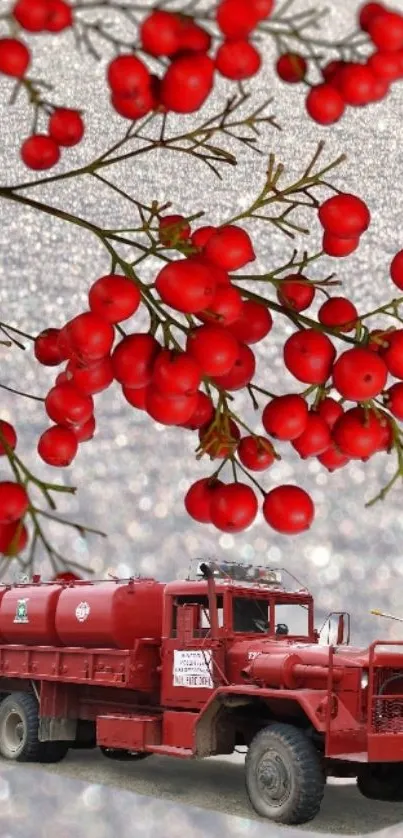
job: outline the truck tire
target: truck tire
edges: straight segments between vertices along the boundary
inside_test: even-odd
[[[137,752],[120,749],[109,748],[101,746],[100,749],[104,756],[110,759],[118,761],[140,761],[146,758],[151,756],[153,754],[146,752]]]
[[[42,745],[40,756],[38,759],[39,762],[45,764],[57,763],[62,761],[67,755],[69,748],[69,744],[62,741],[50,741],[46,742],[41,742],[41,747]]]
[[[18,762],[39,761],[42,754],[43,745],[38,739],[38,706],[36,697],[30,693],[14,692],[0,703],[0,753],[4,758]]]
[[[357,777],[357,788],[364,797],[370,799],[388,802],[396,802],[403,801],[403,766],[398,763],[393,765],[384,764],[376,765],[365,765],[361,768]]]
[[[288,724],[276,722],[260,731],[252,741],[245,760],[246,786],[249,798],[253,807],[258,814],[275,822],[290,825],[302,824],[312,820],[319,812],[326,782],[321,757],[312,743],[301,730]]]

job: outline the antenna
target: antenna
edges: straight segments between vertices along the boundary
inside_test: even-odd
[[[399,622],[403,622],[403,618],[390,614],[381,611],[377,609],[373,609],[369,612],[371,615],[380,616],[389,619],[394,620]]]

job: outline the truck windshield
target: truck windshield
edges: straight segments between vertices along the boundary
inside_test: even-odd
[[[235,632],[244,633],[269,633],[270,607],[269,600],[251,598],[235,597],[233,601],[233,628]],[[275,608],[275,635],[290,635],[306,637],[309,635],[309,608],[305,603],[295,602],[287,603],[276,603]]]

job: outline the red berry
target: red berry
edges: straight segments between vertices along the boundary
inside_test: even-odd
[[[186,353],[176,350],[164,349],[159,354],[155,362],[152,375],[151,384],[162,393],[168,395],[193,395],[198,389],[202,379],[200,368],[194,359]]]
[[[233,420],[230,418],[228,424],[222,423],[219,427],[212,425],[200,428],[199,433],[199,439],[203,446],[203,450],[208,453],[211,459],[223,459],[232,455],[237,448],[241,435],[239,428]]]
[[[378,354],[381,356],[387,367],[391,375],[399,379],[403,379],[403,329],[391,331],[387,336],[385,333],[385,339],[386,347],[381,347]]]
[[[194,22],[193,18],[188,18],[184,17],[179,19],[180,25],[179,37],[180,45],[179,52],[202,52],[206,53],[210,49],[212,40],[210,34],[200,26]]]
[[[94,437],[96,428],[95,416],[91,416],[83,425],[73,426],[71,429],[75,436],[78,443],[81,443],[90,440]]]
[[[374,74],[369,66],[358,64],[349,64],[341,70],[338,79],[338,90],[346,104],[353,106],[358,106],[367,104],[371,101],[373,92],[375,79]]]
[[[49,15],[49,0],[17,0],[12,11],[12,15],[22,28],[30,32],[38,32],[42,31],[46,28]]]
[[[5,556],[17,556],[26,547],[28,540],[28,532],[26,526],[20,521],[17,521],[0,525],[0,553]]]
[[[162,243],[169,247],[174,247],[181,241],[185,241],[189,238],[191,230],[190,225],[182,215],[169,215],[160,219],[159,228],[159,238]]]
[[[273,398],[265,407],[262,413],[262,423],[267,433],[274,438],[284,441],[290,441],[299,437],[304,431],[307,425],[308,419],[308,407],[304,398],[297,394],[289,394]]]
[[[333,60],[328,63],[321,68],[322,75],[325,82],[332,85],[334,84],[334,82],[339,75],[339,71],[346,66],[346,62],[339,60]]]
[[[70,380],[66,372],[65,371],[63,372],[58,374],[55,380],[55,385],[66,383]]]
[[[331,443],[331,435],[329,426],[323,418],[315,412],[309,410],[306,426],[302,434],[290,443],[303,460],[312,456],[317,456],[327,450]]]
[[[375,77],[372,99],[371,101],[375,103],[376,102],[384,99],[389,92],[390,86],[390,82],[385,79],[378,76],[379,77]]]
[[[151,87],[142,89],[130,94],[119,94],[113,93],[111,97],[111,105],[121,116],[127,119],[134,120],[140,119],[146,115],[157,106],[155,95]]]
[[[112,274],[101,277],[91,286],[88,297],[90,310],[96,315],[113,324],[126,320],[136,312],[141,302],[141,294],[135,282],[124,276]]]
[[[280,303],[296,311],[300,312],[308,308],[311,304],[315,295],[315,286],[301,274],[296,274],[288,276],[281,280],[277,288],[277,295]]]
[[[0,72],[7,75],[18,78],[23,78],[30,63],[30,52],[26,46],[19,40],[12,38],[2,38],[0,41]]]
[[[191,236],[191,242],[193,246],[198,248],[203,249],[205,245],[217,228],[213,226],[203,226],[196,230]]]
[[[367,59],[367,64],[376,77],[387,82],[391,82],[397,79],[401,76],[401,61],[399,53],[377,51]]]
[[[198,402],[198,398],[196,393],[188,395],[184,394],[171,396],[159,391],[151,384],[147,388],[145,399],[145,408],[147,413],[157,422],[167,425],[178,425],[189,420],[196,407]]]
[[[226,283],[217,285],[213,299],[206,310],[201,312],[196,315],[198,319],[204,322],[209,322],[218,323],[224,326],[228,326],[237,321],[242,312],[243,300],[237,288]]]
[[[112,89],[113,93],[119,96],[129,96],[145,90],[150,86],[150,72],[144,63],[139,59],[133,55],[123,55],[112,60],[108,66],[107,73],[107,80],[109,85]]]
[[[329,84],[325,83],[312,87],[308,95],[305,103],[307,112],[315,122],[324,125],[329,125],[338,121],[343,115],[345,108],[345,104],[343,98],[337,90]]]
[[[279,77],[284,81],[288,83],[297,83],[303,80],[306,75],[308,67],[307,63],[304,57],[296,53],[283,53],[278,59],[276,65],[276,70]]]
[[[73,25],[73,15],[71,7],[63,0],[47,0],[48,4],[48,14],[46,26],[46,30],[52,32],[59,32]]]
[[[214,77],[214,61],[208,56],[201,53],[183,55],[174,59],[162,79],[160,96],[162,105],[168,110],[179,113],[192,113],[200,108],[212,90]]]
[[[299,487],[285,484],[277,487],[266,494],[264,502],[262,512],[267,523],[275,530],[280,533],[290,535],[297,534],[309,529],[313,521],[315,511],[313,503],[308,493]]]
[[[400,290],[403,290],[403,250],[400,250],[394,257],[391,263],[390,268],[390,275],[393,282]]]
[[[145,333],[139,333],[125,336],[116,347],[112,355],[112,362],[114,373],[116,380],[127,387],[134,388],[140,388],[145,387],[150,383],[154,364],[158,355],[161,350],[161,346],[158,342],[152,335]]]
[[[272,465],[275,459],[273,446],[269,440],[262,436],[245,436],[240,441],[238,445],[237,452],[240,462],[248,469],[255,471],[263,471]]]
[[[233,40],[247,37],[256,26],[260,18],[258,10],[247,0],[221,0],[217,7],[216,16],[216,20],[219,27],[226,38]]]
[[[216,283],[213,273],[207,264],[188,259],[184,259],[169,263],[163,267],[156,277],[155,284],[156,289],[163,301],[174,309],[186,313],[196,313],[204,310],[214,298],[216,290]]]
[[[48,128],[49,134],[56,143],[61,146],[71,147],[80,142],[84,134],[85,129],[83,121],[79,112],[75,110],[64,108],[56,108],[50,118]]]
[[[113,368],[110,356],[108,356],[98,361],[94,362],[88,365],[81,364],[70,361],[66,369],[66,373],[69,380],[83,393],[90,395],[98,393],[108,388],[114,380]]]
[[[332,433],[333,439],[339,450],[352,459],[360,459],[369,457],[377,451],[382,441],[382,431],[380,423],[376,413],[372,410],[365,411],[364,408],[357,407],[348,410],[338,419],[333,428]]]
[[[324,202],[320,207],[318,213],[319,220],[326,232],[343,239],[354,239],[364,233],[369,226],[371,218],[367,205],[360,198],[348,193],[342,193],[331,197]]]
[[[56,165],[60,158],[60,152],[59,147],[52,137],[45,135],[36,134],[29,137],[23,142],[20,152],[23,161],[27,167],[36,170],[41,170],[48,169]]]
[[[252,524],[256,517],[258,510],[258,502],[254,491],[249,485],[239,482],[228,484],[218,488],[214,493],[211,500],[210,508],[211,522],[215,527],[224,532],[241,532]]]
[[[239,344],[235,337],[224,327],[210,324],[206,324],[191,331],[188,335],[186,343],[186,351],[192,355],[199,365],[204,375],[211,376],[219,376],[226,375],[234,365],[239,353]]]
[[[335,257],[344,257],[351,254],[353,252],[358,248],[360,242],[359,237],[353,238],[341,238],[331,234],[325,230],[323,237],[323,244],[322,242],[323,251],[328,255]]]
[[[382,451],[386,450],[389,453],[394,446],[394,430],[391,418],[384,412],[380,410],[381,416],[380,420],[381,438],[380,443],[377,450]]]
[[[204,248],[203,253],[207,260],[227,271],[234,271],[255,260],[256,256],[249,235],[241,228],[235,225],[226,225],[217,229],[215,233],[209,238]]]
[[[77,430],[62,427],[58,425],[54,425],[46,430],[40,437],[37,450],[42,460],[48,464],[57,467],[66,467],[70,465],[77,453],[78,449]]]
[[[366,401],[376,397],[384,389],[388,375],[388,371],[385,363],[377,354],[363,347],[355,347],[342,353],[333,366],[333,384],[343,398],[353,401]]]
[[[142,410],[146,410],[146,396],[148,385],[139,388],[127,387],[124,385],[122,385],[122,392],[127,402],[132,406],[138,409]]]
[[[47,414],[52,421],[63,427],[68,427],[72,425],[80,425],[85,423],[91,416],[94,408],[93,399],[79,390],[73,383],[69,382],[52,387],[46,397],[45,402],[45,407]]]
[[[181,45],[181,24],[179,19],[176,14],[161,10],[156,10],[149,15],[143,22],[140,28],[140,37],[142,45],[144,51],[154,56],[170,56],[177,52]]]
[[[291,374],[300,381],[309,384],[321,384],[325,383],[331,372],[336,353],[334,346],[326,335],[311,329],[306,329],[295,333],[288,338],[284,345],[283,351],[284,363]]]
[[[386,12],[374,15],[368,24],[367,30],[372,41],[379,50],[388,51],[395,51],[403,48],[403,16],[396,12],[384,11]]]
[[[228,330],[240,341],[247,344],[253,344],[259,342],[271,331],[273,324],[272,316],[269,309],[263,304],[250,300],[244,300],[240,318],[229,325]]]
[[[29,506],[29,498],[24,487],[17,483],[9,481],[2,481],[0,484],[0,523],[1,525],[16,521],[22,518],[25,514]]]
[[[258,21],[263,20],[270,16],[271,12],[273,11],[274,5],[275,0],[249,0],[249,5],[253,10],[256,16]]]
[[[380,3],[376,2],[368,2],[361,7],[359,11],[359,25],[362,30],[366,31],[371,20],[372,20],[380,13],[384,13],[386,10],[384,5]]]
[[[241,390],[249,384],[255,374],[256,366],[256,361],[253,351],[245,344],[239,344],[238,356],[234,364],[227,374],[220,376],[214,376],[213,380],[217,384],[224,390],[232,391]]]
[[[341,332],[345,332],[354,331],[358,318],[358,314],[357,310],[351,301],[343,297],[334,297],[325,301],[320,308],[318,312],[318,318],[319,322],[328,327],[337,329]]]
[[[67,323],[59,338],[59,347],[60,345],[60,338],[67,338],[70,359],[77,360],[86,363],[100,360],[108,355],[111,351],[113,345],[115,332],[113,326],[101,317],[91,311],[87,311],[77,316]]]
[[[331,430],[338,418],[344,413],[344,409],[341,404],[330,397],[322,399],[315,409],[319,416],[326,422]]]
[[[214,406],[211,398],[202,391],[198,390],[197,395],[198,399],[196,407],[190,418],[187,422],[182,423],[182,427],[192,430],[197,430],[208,424],[212,421],[214,414]]]
[[[210,508],[212,499],[215,492],[225,484],[216,478],[207,477],[199,480],[192,484],[188,490],[185,496],[184,502],[186,510],[193,519],[201,523],[211,523],[211,519]]]
[[[17,442],[17,435],[12,425],[4,420],[0,420],[0,456],[5,455],[6,451],[5,445],[6,445],[13,450],[16,448]]]
[[[403,383],[399,382],[394,384],[384,393],[383,398],[384,403],[395,417],[400,420],[403,420]]]
[[[261,64],[261,58],[259,53],[255,47],[246,40],[233,40],[226,41],[220,46],[216,55],[215,62],[216,69],[225,77],[234,80],[243,80],[254,75],[259,71]]]
[[[37,360],[42,364],[46,366],[57,366],[64,360],[63,356],[58,345],[58,340],[60,332],[60,329],[52,328],[43,330],[36,338],[34,345],[34,353]]]
[[[216,292],[219,286],[231,286],[231,279],[227,271],[207,260],[203,252],[195,254],[191,254],[188,258],[190,265],[198,264],[208,268],[212,275],[216,283]]]
[[[342,467],[347,464],[349,460],[348,456],[338,450],[333,441],[329,448],[317,457],[318,461],[330,472]]]

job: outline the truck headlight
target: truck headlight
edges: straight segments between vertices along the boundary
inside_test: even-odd
[[[368,672],[363,672],[361,676],[361,689],[365,689],[368,687],[369,679]]]

